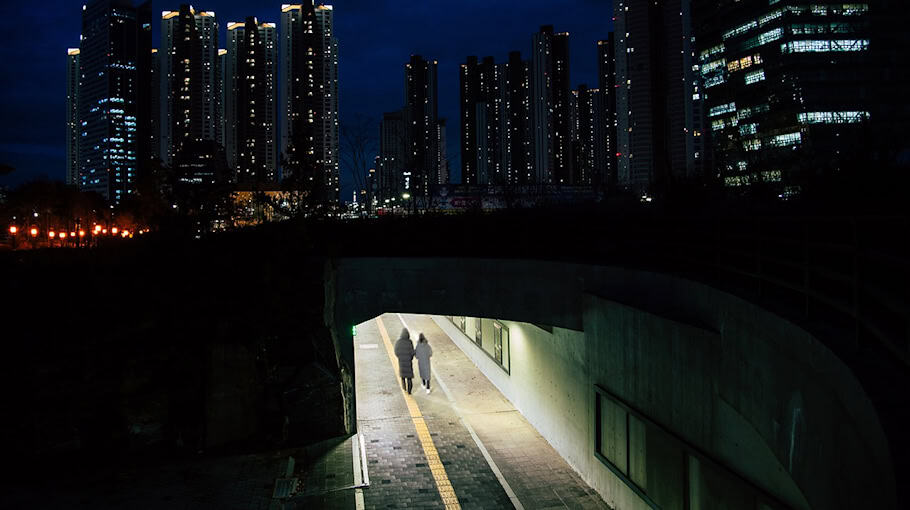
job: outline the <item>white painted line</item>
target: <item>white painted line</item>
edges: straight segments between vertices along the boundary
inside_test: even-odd
[[[368,470],[368,462],[367,457],[365,451],[365,442],[362,433],[359,433],[359,440],[361,457],[362,475],[362,485],[369,486],[370,482]]]
[[[361,448],[362,444],[358,435],[354,435],[352,438],[352,459],[354,475],[354,486],[359,488],[355,488],[355,510],[364,510],[365,508],[362,489],[358,487],[362,484],[361,461]]]
[[[361,344],[359,345],[360,349],[378,349],[378,344]]]
[[[438,371],[431,374],[434,379],[452,405],[452,407],[480,450],[488,464],[509,498],[516,510],[524,510],[523,506],[478,436],[466,419],[462,415],[458,408],[457,404],[452,395],[443,381],[438,375]],[[412,330],[405,321],[401,313],[397,313],[402,324],[410,331]]]

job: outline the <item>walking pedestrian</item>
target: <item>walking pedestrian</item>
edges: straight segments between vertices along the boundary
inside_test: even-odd
[[[415,354],[418,360],[419,373],[422,380],[422,384],[428,395],[430,392],[430,381],[431,377],[430,366],[430,358],[432,355],[432,349],[429,345],[427,340],[423,333],[419,333],[418,343],[415,350]]]
[[[402,380],[402,386],[410,395],[412,391],[413,367],[412,362],[415,353],[413,344],[410,338],[407,328],[403,328],[400,336],[395,345],[394,350],[399,362],[399,374]]]

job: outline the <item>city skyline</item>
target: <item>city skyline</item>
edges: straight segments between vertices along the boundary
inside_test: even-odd
[[[342,124],[359,113],[379,124],[383,112],[395,110],[402,103],[401,68],[414,53],[439,61],[440,118],[458,119],[458,66],[468,54],[494,55],[498,61],[505,61],[509,51],[518,50],[525,54],[530,52],[530,36],[541,24],[556,23],[560,30],[574,32],[572,49],[572,88],[582,83],[596,87],[596,40],[606,37],[610,27],[609,7],[595,2],[581,1],[565,9],[553,10],[542,2],[532,2],[517,13],[505,8],[491,8],[480,23],[498,36],[486,39],[459,33],[456,23],[461,16],[470,17],[470,6],[447,12],[446,7],[409,9],[393,15],[389,5],[369,5],[358,2],[334,2],[336,11],[336,35],[340,42],[340,107]],[[58,23],[40,23],[55,28],[43,38],[29,76],[41,77],[42,86],[30,86],[30,80],[3,80],[5,110],[18,117],[19,105],[40,96],[37,106],[30,107],[29,117],[35,120],[26,128],[5,126],[0,134],[0,159],[18,169],[6,182],[12,184],[43,176],[62,181],[65,175],[65,60],[67,48],[78,46],[79,22],[78,7],[67,7],[50,11],[68,14]],[[225,25],[232,21],[242,21],[248,16],[257,16],[261,22],[279,22],[280,3],[248,9],[235,2],[212,2],[198,7],[216,12],[220,26],[219,41],[226,41]],[[459,152],[460,126],[450,123],[446,147],[450,156]],[[397,30],[396,37],[383,39],[388,43],[380,46],[371,43],[374,32],[390,32],[396,25],[407,26],[409,30]],[[347,197],[353,188],[349,169],[342,168],[342,197]],[[376,29],[368,20],[378,14],[391,18],[383,29]],[[15,47],[29,35],[17,28],[10,27]],[[160,21],[154,16],[153,47],[160,47]],[[453,182],[460,182],[460,161],[449,164]],[[176,8],[180,4],[156,4],[152,12]],[[421,20],[446,19],[446,23],[432,23],[432,30]],[[12,7],[23,16],[29,17],[26,8]],[[503,19],[511,19],[508,30],[501,29]],[[373,87],[364,87],[362,83],[373,83]],[[15,62],[22,57],[9,55]]]

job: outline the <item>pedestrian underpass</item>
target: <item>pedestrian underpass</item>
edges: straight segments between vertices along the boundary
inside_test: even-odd
[[[351,331],[350,324],[357,324],[357,337],[338,335],[343,355],[357,359],[354,370],[357,429],[367,436],[392,426],[372,418],[398,406],[399,419],[417,415],[429,424],[421,393],[411,397],[421,412],[409,410],[382,341],[368,341],[378,348],[361,348],[373,322],[393,321],[386,329],[392,342],[400,330],[396,310],[416,312],[417,330],[436,328],[535,431],[583,483],[613,508],[709,508],[720,503],[730,508],[827,508],[877,500],[876,507],[894,507],[894,485],[886,443],[870,402],[847,368],[811,335],[772,314],[707,287],[661,275],[575,265],[519,261],[500,261],[355,259],[340,261],[335,269],[336,301],[334,312],[336,331]],[[362,379],[378,376],[360,360],[362,356],[382,356],[390,397],[403,401],[396,404],[362,403]],[[476,460],[493,497],[508,493],[489,465]],[[389,451],[374,448],[371,460],[395,463],[406,446],[394,444]],[[428,446],[405,433],[415,459]],[[628,293],[622,303],[623,292],[636,284],[660,297]],[[853,462],[862,461],[867,470],[842,478]],[[385,485],[407,482],[404,467]],[[382,490],[375,479],[365,498]],[[443,495],[432,475],[425,482]],[[440,453],[439,438],[432,436],[432,448]],[[405,421],[399,433],[419,426]],[[425,405],[443,398],[437,391]],[[536,275],[519,279],[512,274]]]

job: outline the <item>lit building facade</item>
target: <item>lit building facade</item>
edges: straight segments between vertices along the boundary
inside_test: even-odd
[[[606,170],[605,165],[607,145],[607,135],[602,117],[604,97],[599,89],[590,89],[581,84],[578,89],[573,92],[573,113],[572,118],[574,123],[573,136],[575,143],[573,148],[575,175],[575,184],[583,186],[601,186]]]
[[[535,155],[535,182],[543,184],[573,184],[571,120],[571,93],[569,59],[569,33],[553,33],[553,26],[542,26],[540,31],[533,36],[532,45],[531,78],[531,105]]]
[[[617,148],[616,117],[617,113],[616,94],[616,77],[615,35],[612,31],[606,40],[597,41],[599,90],[602,97],[600,114],[604,136],[602,143],[605,145],[602,149],[603,160],[597,162],[598,168],[603,169],[603,185],[608,189],[614,188],[616,184],[617,170]]]
[[[277,127],[276,123],[277,41],[277,28],[275,23],[260,23],[252,17],[243,22],[229,23],[227,27],[228,39],[225,77],[226,150],[228,164],[233,170],[237,183],[268,183],[277,181]]]
[[[889,68],[883,55],[874,52],[876,36],[888,31],[876,31],[874,23],[884,21],[887,2],[821,4],[807,1],[749,3],[720,0],[693,0],[704,106],[707,111],[716,177],[728,188],[741,188],[759,183],[770,185],[784,197],[800,193],[813,178],[838,172],[845,163],[863,161],[871,154],[873,126],[877,116],[887,117],[893,107],[906,109],[906,99],[891,101],[881,87],[887,87]],[[872,9],[880,8],[876,21]]]
[[[161,125],[156,118],[159,105],[156,101],[156,91],[159,87],[156,71],[158,57],[157,52],[152,47],[152,28],[153,14],[150,0],[137,9],[137,65],[138,81],[137,92],[138,96],[137,109],[137,131],[139,143],[138,152],[138,172],[141,173],[148,170],[153,161],[157,160],[159,155],[157,151],[159,132],[155,126]]]
[[[503,65],[502,77],[503,109],[502,151],[504,160],[504,173],[509,184],[529,184],[534,182],[534,151],[531,115],[531,85],[530,62],[522,60],[520,52],[514,51],[509,53],[508,61]]]
[[[218,57],[218,69],[220,73],[218,80],[221,85],[221,92],[217,99],[217,109],[221,124],[220,130],[221,134],[218,144],[225,148],[225,154],[227,151],[227,115],[226,113],[228,93],[229,95],[227,76],[228,53],[226,48],[219,48],[217,53]]]
[[[281,128],[280,151],[282,159],[281,179],[294,179],[311,193],[315,200],[338,205],[340,189],[339,171],[340,149],[338,106],[338,41],[334,34],[334,11],[332,5],[316,5],[310,0],[301,4],[282,4],[279,57],[283,68],[280,88]]]
[[[408,148],[406,140],[407,134],[407,128],[405,120],[406,114],[404,110],[384,113],[380,127],[379,146],[379,155],[377,167],[378,174],[377,181],[377,200],[380,205],[386,206],[393,201],[397,202],[403,193],[410,190],[410,171],[405,176],[405,162],[407,158]]]
[[[502,77],[503,67],[496,65],[493,57],[486,57],[480,62],[476,56],[469,56],[460,69],[462,136],[462,184],[497,184],[506,182],[506,175],[503,166],[501,135],[502,131],[503,111]]]
[[[161,156],[161,89],[160,85],[161,79],[161,61],[158,49],[151,49],[150,69],[149,108],[148,113],[149,117],[149,129],[147,134],[148,140],[148,160],[153,161],[160,160]]]
[[[67,161],[65,181],[67,185],[78,186],[79,182],[79,143],[81,130],[79,124],[78,96],[79,84],[81,74],[79,60],[80,48],[69,48],[67,54],[67,91],[66,106],[67,116],[66,129],[67,151],[66,155]]]
[[[183,4],[178,11],[163,11],[161,21],[161,46],[159,54],[161,75],[160,110],[161,135],[160,140],[161,159],[172,166],[186,142],[220,141],[222,137],[221,131],[223,124],[220,118],[218,104],[221,93],[221,73],[218,67],[218,24],[214,11],[197,11],[191,6]],[[193,143],[192,147],[199,147],[199,143]]]
[[[413,55],[405,68],[405,91],[406,135],[407,151],[405,163],[406,172],[410,172],[410,195],[416,200],[428,200],[430,195],[430,187],[435,183],[440,165],[439,157],[438,112],[437,61],[429,61],[418,55]]]
[[[620,188],[638,193],[666,190],[674,182],[693,178],[695,171],[694,145],[688,137],[694,136],[695,123],[692,98],[694,93],[690,0],[670,0],[659,2],[642,2],[631,0],[617,0],[614,4],[616,100],[616,125],[617,181]]]
[[[79,54],[80,78],[77,93],[79,137],[78,149],[79,185],[82,190],[97,192],[113,205],[118,204],[134,191],[140,155],[139,112],[144,109],[140,102],[150,99],[139,95],[142,88],[139,83],[142,78],[149,80],[148,71],[141,69],[141,62],[148,62],[140,53],[144,49],[151,55],[151,31],[143,29],[143,20],[151,18],[151,1],[137,7],[127,0],[95,0],[84,5],[82,20],[82,37]]]
[[[449,184],[449,173],[447,149],[447,134],[446,119],[439,119],[437,126],[438,137],[437,141],[439,166],[437,178],[437,184]]]

